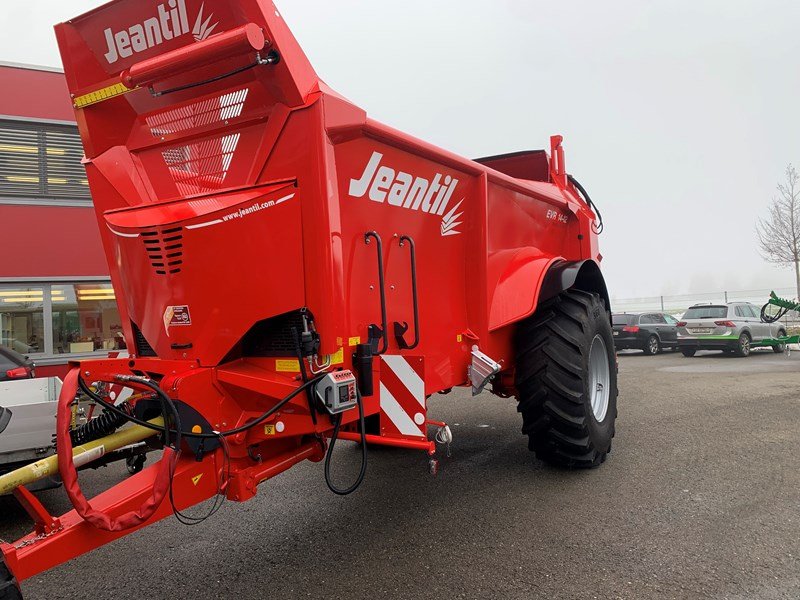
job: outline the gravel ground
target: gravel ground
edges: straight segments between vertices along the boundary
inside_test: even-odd
[[[98,598],[130,599],[155,598],[392,598],[800,598],[800,524],[798,452],[800,352],[786,358],[764,351],[744,360],[705,352],[691,359],[670,353],[650,358],[634,352],[620,355],[619,417],[613,451],[605,465],[593,471],[567,472],[547,467],[528,452],[513,401],[483,395],[475,399],[462,391],[431,399],[431,416],[451,422],[455,437],[450,458],[442,458],[440,475],[431,478],[421,454],[389,449],[372,449],[366,482],[352,497],[335,497],[325,487],[321,465],[305,463],[261,486],[258,498],[244,504],[227,503],[211,521],[189,529],[170,519],[27,581],[24,585],[25,599]],[[0,498],[0,538],[13,539],[29,526],[11,500]],[[123,478],[124,468],[116,465],[82,475],[86,490],[92,493]],[[359,453],[344,443],[337,457],[347,477],[358,469]],[[40,494],[53,512],[66,509],[61,489]]]

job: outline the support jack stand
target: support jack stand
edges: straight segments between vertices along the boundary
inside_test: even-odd
[[[435,443],[444,444],[446,445],[446,454],[448,458],[451,456],[450,445],[453,439],[452,433],[449,427],[445,422],[430,420],[426,420],[426,425],[438,427],[436,434],[434,436]],[[439,460],[432,456],[429,458],[429,473],[435,477],[439,471]]]

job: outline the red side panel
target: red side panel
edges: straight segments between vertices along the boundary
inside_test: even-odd
[[[130,319],[138,326],[145,338],[161,358],[196,358],[202,364],[217,365],[255,322],[304,305],[303,273],[300,210],[300,194],[292,183],[253,188],[234,193],[107,212],[104,219],[113,240],[113,251],[118,263],[126,266],[120,272],[123,289],[137,291],[127,296]]]
[[[504,328],[535,310],[539,283],[552,260],[595,258],[596,241],[589,228],[590,210],[568,189],[551,181],[550,170],[564,180],[563,153],[556,137],[552,151],[560,165],[552,170],[545,152],[522,153],[472,162],[367,118],[363,111],[321,83],[274,6],[266,0],[118,0],[56,27],[71,94],[79,99],[110,90],[111,98],[79,105],[76,115],[87,152],[87,171],[128,342],[133,348],[133,322],[162,358],[195,358],[210,366],[236,356],[237,343],[258,321],[305,307],[312,313],[322,355],[340,355],[347,368],[353,344],[367,340],[370,325],[379,325],[387,333],[381,344],[394,354],[404,350],[393,332],[406,326],[408,339],[420,338],[413,354],[426,357],[425,394],[465,382],[472,343],[511,367],[513,356]],[[419,324],[415,325],[411,254],[401,239],[414,240]],[[378,264],[385,275],[386,323],[382,322]],[[289,192],[268,186],[288,180],[295,184],[293,199],[279,202]],[[382,252],[365,242],[367,231],[382,239]],[[118,96],[121,81],[144,84]],[[250,206],[268,206],[245,215]]]
[[[467,316],[468,271],[465,267],[467,245],[475,231],[473,222],[463,217],[475,213],[478,203],[476,179],[453,168],[448,168],[409,152],[364,137],[335,146],[345,254],[345,297],[353,299],[348,306],[349,335],[363,335],[369,324],[381,324],[376,244],[365,244],[364,232],[374,231],[382,237],[390,343],[395,344],[392,334],[394,321],[410,323],[409,337],[413,336],[412,281],[409,250],[399,244],[400,236],[409,236],[415,241],[417,260],[416,268],[419,293],[420,345],[414,350],[425,355],[428,367],[427,392],[452,385],[454,375],[462,382],[466,369],[458,335],[469,327]],[[395,179],[381,184],[375,180],[391,173]]]

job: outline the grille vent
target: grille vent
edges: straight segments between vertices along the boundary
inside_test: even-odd
[[[206,139],[181,146],[174,146],[162,151],[162,156],[179,193],[184,196],[213,191],[223,187],[240,138],[240,132]]]
[[[154,269],[156,274],[163,275],[180,273],[183,260],[182,227],[174,227],[159,231],[155,230],[142,232],[142,239],[151,265]]]
[[[156,112],[146,117],[146,121],[154,137],[159,139],[163,136],[223,122],[240,116],[242,112],[249,90],[248,88],[243,88],[233,92],[227,93],[172,109]]]

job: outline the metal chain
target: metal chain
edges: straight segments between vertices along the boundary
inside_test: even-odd
[[[41,533],[34,537],[24,541],[19,544],[14,546],[17,550],[34,544],[63,530],[64,529],[63,525],[49,532]]]

